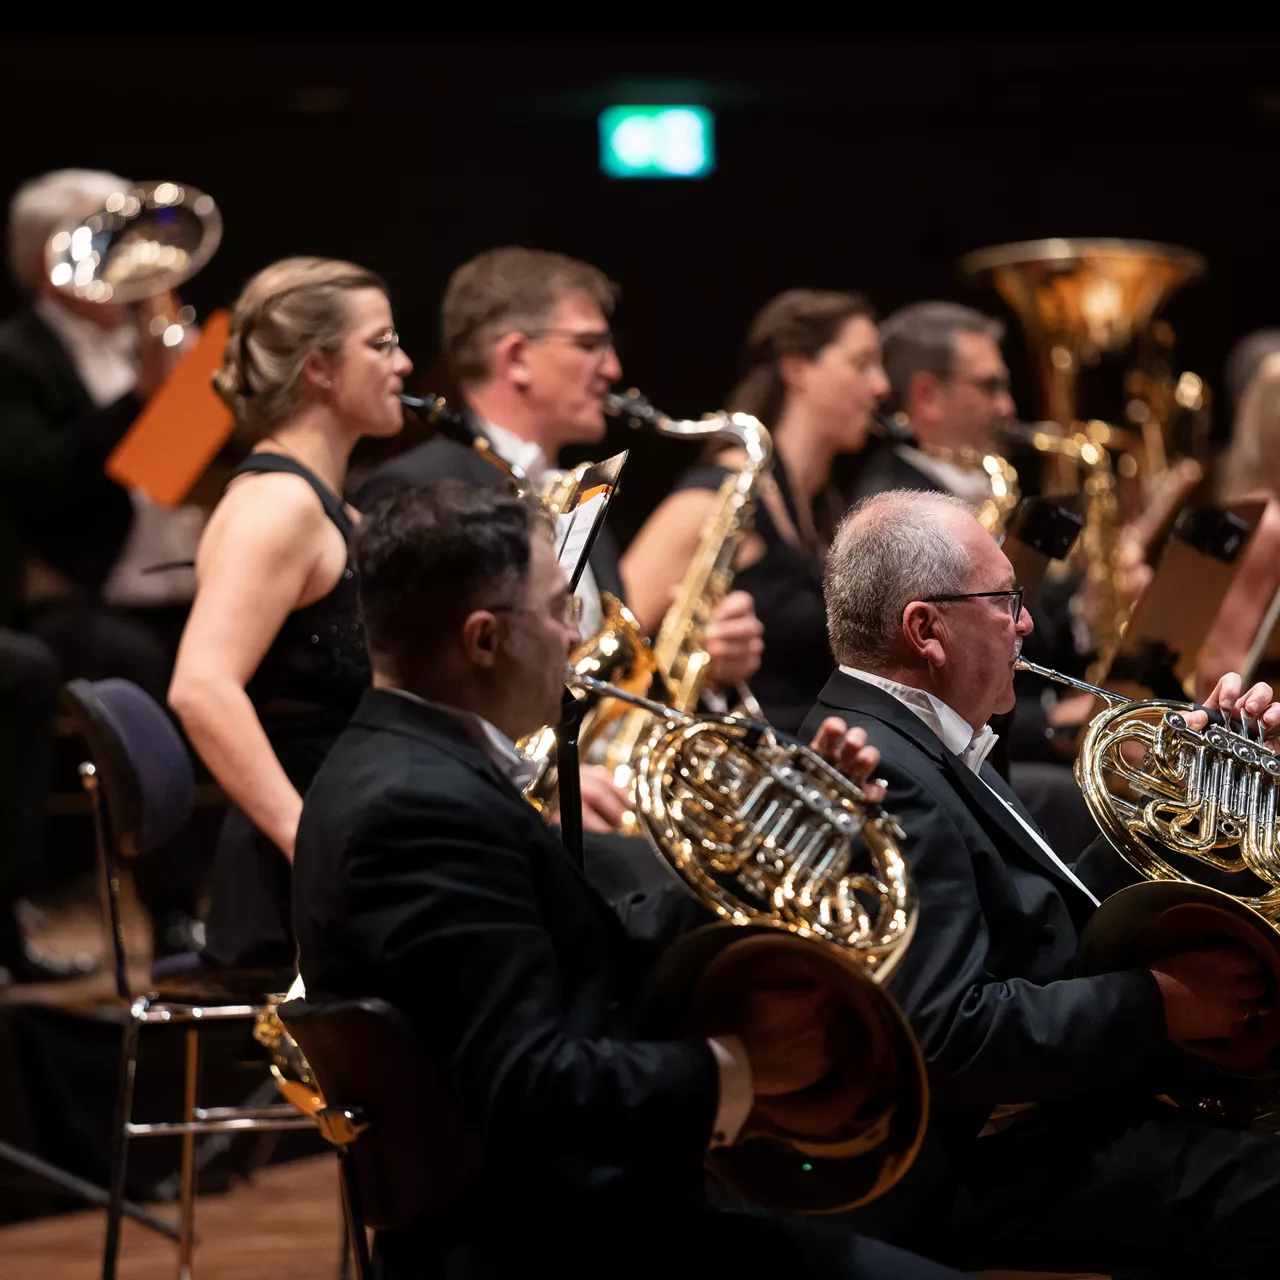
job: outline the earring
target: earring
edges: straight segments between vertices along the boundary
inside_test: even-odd
[[[324,389],[331,389],[331,380],[325,380],[319,384]]]

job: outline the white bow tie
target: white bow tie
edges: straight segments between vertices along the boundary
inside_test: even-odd
[[[970,743],[960,754],[961,761],[977,775],[983,763],[998,740],[999,735],[993,731],[989,725],[984,725],[983,729],[974,735]]]

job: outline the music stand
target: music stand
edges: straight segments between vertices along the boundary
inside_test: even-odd
[[[557,518],[555,540],[558,559],[564,569],[571,590],[577,587],[595,541],[604,523],[609,505],[628,455],[626,450],[584,469],[572,493]],[[560,819],[563,844],[580,867],[583,860],[583,836],[579,774],[578,736],[582,722],[594,699],[576,696],[566,689],[561,719],[555,730],[560,797]]]
[[[1002,549],[1013,566],[1016,582],[1024,588],[1025,598],[1033,599],[1051,562],[1064,560],[1082,531],[1084,521],[1078,510],[1080,503],[1079,494],[1063,497],[1032,496],[1022,500],[1007,524]]]
[[[1260,501],[1244,501],[1223,507],[1203,506],[1184,507],[1174,523],[1151,582],[1134,609],[1119,648],[1099,684],[1123,696],[1143,699],[1153,696],[1185,701],[1201,648],[1234,579],[1266,504]]]

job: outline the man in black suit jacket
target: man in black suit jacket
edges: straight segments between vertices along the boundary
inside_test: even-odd
[[[1081,978],[1071,976],[1078,935],[1098,901],[985,760],[992,738],[987,719],[1012,703],[1013,662],[1032,626],[1007,559],[959,499],[896,491],[870,498],[845,519],[828,561],[826,587],[832,648],[842,667],[832,675],[809,722],[835,714],[864,727],[880,750],[886,802],[907,831],[905,850],[921,903],[918,929],[891,986],[921,1042],[934,1094],[934,1137],[949,1158],[954,1195],[934,1246],[956,1265],[1096,1270],[1127,1276],[1271,1274],[1269,1239],[1280,1192],[1280,1148],[1273,1140],[1216,1130],[1147,1100],[1204,1066],[1181,1047],[1242,1032],[1266,989],[1254,958],[1220,951],[1170,957],[1146,968]],[[1241,697],[1239,677],[1226,677],[1207,705],[1244,705],[1274,732],[1280,713],[1263,684]]]
[[[447,484],[406,492],[379,507],[361,530],[357,564],[375,683],[305,797],[294,862],[294,909],[302,975],[310,1002],[357,996],[383,996],[407,1015],[477,1156],[477,1170],[448,1202],[413,1226],[379,1236],[377,1247],[387,1279],[428,1274],[498,1275],[507,1267],[552,1266],[558,1275],[727,1275],[746,1265],[812,1266],[834,1276],[930,1275],[930,1265],[839,1232],[786,1226],[761,1216],[710,1213],[705,1206],[700,1163],[710,1144],[732,1141],[755,1097],[799,1087],[826,1068],[828,1049],[792,997],[763,995],[732,1037],[641,1042],[628,1029],[631,1005],[654,947],[704,915],[674,882],[666,906],[649,911],[643,941],[631,935],[519,793],[515,738],[554,717],[561,699],[565,657],[578,638],[571,598],[544,526],[528,505],[507,496]],[[826,727],[844,768],[863,774],[875,759],[842,725]]]
[[[453,272],[442,303],[443,350],[463,392],[463,413],[494,450],[539,485],[565,447],[599,444],[605,433],[604,397],[622,373],[609,324],[616,289],[596,267],[555,253],[510,247],[485,252]],[[355,490],[353,505],[366,512],[388,494],[435,481],[457,479],[493,488],[507,487],[501,470],[454,441],[437,437],[383,463]],[[764,634],[749,594],[734,591],[716,606],[706,633],[711,680],[730,687],[751,677],[758,668]],[[601,625],[600,592],[606,591],[625,602],[616,542],[606,528],[597,539],[577,592],[583,600],[582,632],[592,635]],[[616,831],[626,804],[604,770],[587,766],[582,771],[584,818],[589,831]]]

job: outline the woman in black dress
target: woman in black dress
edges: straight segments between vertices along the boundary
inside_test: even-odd
[[[341,499],[350,452],[362,436],[391,436],[403,425],[399,394],[412,364],[400,349],[385,286],[375,274],[346,262],[298,257],[276,263],[252,279],[233,309],[224,367],[215,375],[215,388],[235,414],[238,431],[254,442],[208,522],[197,553],[197,593],[179,650],[168,698],[195,748],[232,801],[216,854],[204,960],[210,966],[286,972],[295,964],[290,908],[290,867],[303,793],[370,681],[370,667],[359,623],[351,543],[358,516]]]
[[[770,722],[787,733],[796,733],[832,668],[822,588],[823,562],[828,539],[841,513],[840,499],[830,483],[833,459],[863,447],[878,401],[888,392],[874,317],[867,301],[855,294],[793,290],[776,297],[757,314],[748,337],[747,372],[727,401],[726,408],[754,415],[770,430],[775,448],[772,472],[760,489],[753,534],[743,542],[735,568],[734,588],[750,592],[764,629],[764,653],[751,687]],[[742,466],[742,454],[730,448],[686,473],[637,534],[621,563],[630,607],[652,635],[698,547],[700,533],[724,476]]]

